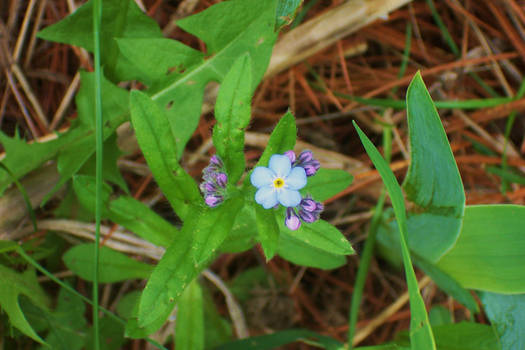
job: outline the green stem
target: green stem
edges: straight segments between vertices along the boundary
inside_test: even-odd
[[[94,0],[93,9],[93,26],[94,48],[94,57],[95,89],[94,93],[95,99],[95,117],[96,139],[96,186],[95,219],[96,227],[95,231],[93,289],[92,295],[93,305],[94,349],[100,350],[99,321],[99,300],[98,295],[99,263],[100,222],[101,220],[102,196],[102,177],[103,155],[103,124],[102,107],[101,84],[100,40],[100,31],[102,12],[102,0]]]

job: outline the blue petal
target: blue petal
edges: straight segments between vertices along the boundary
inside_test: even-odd
[[[287,156],[276,154],[270,158],[269,164],[269,168],[278,176],[276,177],[287,177],[290,172],[291,168],[291,164],[290,160]]]
[[[291,171],[287,178],[285,180],[286,187],[292,190],[298,190],[302,188],[306,185],[307,181],[307,177],[304,168],[300,167],[294,167]]]
[[[277,195],[277,191],[273,188],[274,187],[270,185],[268,186],[264,186],[262,187],[256,192],[255,197],[256,202],[261,205],[266,209],[272,208],[273,207],[278,204]]]
[[[281,189],[283,190],[278,191],[277,196],[279,203],[286,207],[293,207],[298,206],[302,198],[299,192],[295,190],[285,189]]]
[[[253,171],[250,177],[250,182],[251,180],[252,185],[258,188],[268,185],[272,184],[275,174],[269,168],[265,167],[256,167]]]

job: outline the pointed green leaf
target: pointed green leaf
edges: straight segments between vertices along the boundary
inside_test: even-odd
[[[274,154],[281,154],[294,148],[297,136],[297,130],[294,116],[293,116],[289,110],[279,121],[271,134],[267,145],[256,166],[267,166],[270,158]]]
[[[140,262],[110,248],[104,246],[100,248],[99,263],[101,267],[99,273],[99,283],[110,283],[122,281],[129,279],[143,279],[148,278],[153,268],[153,266]],[[94,264],[94,243],[83,244],[77,245],[70,249],[64,254],[63,259],[66,266],[77,275],[88,281],[92,281]]]
[[[419,72],[414,77],[407,91],[407,115],[410,134],[410,152],[411,160],[408,172],[403,185],[407,198],[418,206],[417,212],[422,214],[409,216],[408,233],[408,241],[410,248],[430,261],[435,262],[453,246],[459,234],[465,203],[464,189],[458,169],[445,132],[434,104],[426,88]]]
[[[23,273],[18,273],[0,264],[0,276],[2,276],[2,283],[0,283],[0,308],[8,315],[10,323],[26,335],[38,342],[44,344],[44,342],[35,332],[24,316],[19,304],[19,295],[26,295],[33,303],[47,310],[49,306],[49,300],[40,286],[33,270],[27,270]]]
[[[436,346],[426,311],[425,305],[418,288],[417,280],[414,272],[406,240],[407,235],[406,212],[403,194],[399,185],[392,171],[373,144],[357,125],[353,122],[362,143],[368,155],[377,169],[390,196],[397,221],[400,234],[399,238],[408,288],[411,313],[410,332],[411,349],[415,350],[424,349],[435,350]]]
[[[144,93],[134,89],[130,94],[131,114],[132,122],[136,132],[137,140],[156,181],[177,214],[184,219],[189,212],[190,206],[201,203],[202,199],[199,191],[194,181],[179,164],[177,160],[176,142],[168,121],[162,110]]]
[[[167,249],[164,255],[155,268],[144,290],[140,303],[138,317],[138,326],[142,328],[146,327],[157,320],[159,315],[168,315],[167,310],[172,310],[177,300],[187,286],[207,264],[217,251],[232,227],[235,219],[235,214],[239,212],[243,204],[242,198],[235,197],[226,201],[216,208],[195,210],[185,220],[179,235]]]
[[[203,297],[201,288],[197,280],[193,280],[180,297],[178,304],[177,319],[175,331],[175,342],[177,350],[200,350],[204,349],[204,320]]]
[[[215,117],[217,121],[213,130],[213,142],[218,154],[223,160],[230,182],[234,184],[239,180],[245,169],[244,146],[244,130],[247,126],[250,120],[251,106],[250,108],[252,94],[251,87],[251,61],[250,56],[246,55],[236,60],[231,69],[222,82],[217,98],[215,109]]]

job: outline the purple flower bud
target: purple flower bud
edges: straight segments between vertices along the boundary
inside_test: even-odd
[[[223,163],[220,157],[216,155],[213,155],[210,159],[210,165],[211,165],[217,168],[221,168],[223,165]]]
[[[317,213],[306,212],[308,211],[299,210],[299,216],[301,219],[302,220],[307,223],[311,223],[315,222],[318,218],[319,217],[315,214]]]
[[[298,229],[300,227],[301,223],[299,218],[295,212],[293,208],[289,207],[288,206],[285,220],[285,224],[289,229],[294,231]]]
[[[299,164],[307,162],[309,162],[315,158],[313,158],[313,154],[311,151],[307,150],[301,152],[298,158],[298,162]]]
[[[312,161],[307,163],[303,165],[302,165],[305,171],[305,172],[308,177],[311,176],[315,175],[319,168],[320,168],[320,164],[318,161],[314,160]]]
[[[212,194],[208,194],[205,198],[205,203],[210,207],[215,207],[221,203],[222,203],[224,197]]]
[[[215,177],[216,182],[219,186],[223,188],[226,186],[228,179],[226,174],[224,173],[217,173]]]
[[[316,202],[316,211],[319,212],[323,211],[324,209],[324,205],[322,203],[318,202]]]
[[[303,199],[302,200],[300,204],[301,209],[308,212],[313,212],[316,210],[317,206],[317,202],[312,199],[308,197]]]
[[[211,182],[204,182],[203,185],[204,191],[202,192],[211,193],[216,191],[216,186]]]
[[[291,163],[294,163],[296,159],[296,156],[293,150],[288,150],[290,151],[287,151],[283,154],[289,158]]]

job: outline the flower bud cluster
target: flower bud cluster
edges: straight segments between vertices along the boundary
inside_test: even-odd
[[[200,189],[204,196],[205,202],[209,207],[216,207],[224,201],[228,178],[224,170],[224,165],[219,156],[215,155],[211,157],[209,165],[203,169],[203,181],[200,185]]]
[[[304,168],[307,176],[312,176],[316,174],[320,167],[320,162],[313,158],[313,154],[312,151],[306,150],[300,153],[297,158],[295,154],[292,150],[283,153],[288,157],[292,163],[294,167],[298,166]]]
[[[323,204],[312,199],[308,194],[306,197],[302,198],[298,206],[294,208],[288,207],[286,211],[285,224],[290,230],[296,230],[301,226],[301,222],[312,223],[318,220],[321,212],[324,208]],[[284,153],[284,155],[288,157],[293,167],[302,167],[305,171],[307,177],[314,176],[320,167],[320,164],[318,160],[314,159],[312,151],[306,150],[297,155],[291,150]]]
[[[310,196],[306,196],[306,197],[302,199],[299,205],[295,208],[288,207],[287,210],[285,220],[285,225],[291,230],[297,230],[300,226],[302,221],[306,223],[312,223],[318,220],[321,212],[324,208],[323,204],[314,200]]]

